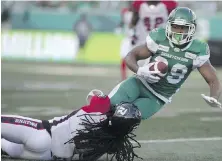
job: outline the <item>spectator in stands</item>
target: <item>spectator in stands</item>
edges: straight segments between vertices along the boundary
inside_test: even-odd
[[[86,14],[82,14],[75,24],[74,26],[74,30],[78,38],[79,42],[79,51],[84,53],[84,51],[85,45],[92,30],[92,26],[91,25],[88,21],[87,19],[87,15]]]
[[[1,11],[1,25],[2,23],[1,27],[5,29],[8,28],[10,28],[10,24],[9,20],[10,22],[11,13],[14,2],[2,2]]]

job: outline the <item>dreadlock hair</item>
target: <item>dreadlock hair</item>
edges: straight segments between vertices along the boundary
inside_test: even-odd
[[[141,159],[134,151],[135,148],[140,148],[141,146],[139,142],[135,139],[136,136],[132,131],[128,133],[122,134],[120,133],[116,130],[110,125],[110,116],[109,118],[110,113],[108,113],[104,115],[108,116],[108,118],[104,120],[99,122],[95,122],[92,117],[94,115],[95,117],[95,114],[85,114],[80,116],[83,116],[81,125],[82,125],[86,128],[79,130],[77,130],[77,135],[71,139],[67,142],[65,143],[74,143],[76,148],[77,153],[80,154],[80,160],[89,161],[94,161],[98,159],[103,155],[106,154],[111,156],[111,160],[108,160],[108,155],[107,157],[107,161],[113,161],[114,157],[117,161],[133,161],[135,157],[136,158],[140,158]],[[133,145],[131,141],[135,142],[136,146]]]

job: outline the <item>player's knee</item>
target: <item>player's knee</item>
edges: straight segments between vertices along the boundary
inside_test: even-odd
[[[8,154],[8,155],[12,157],[19,158],[22,154],[24,150],[24,148],[23,144],[19,144],[13,143],[4,139],[1,139],[1,146],[2,150]]]
[[[37,152],[43,152],[49,150],[51,147],[51,137],[45,130],[43,133],[43,131],[40,133],[36,133],[40,135],[37,135],[35,134],[30,137],[25,144],[26,148],[30,150],[30,151]]]
[[[10,149],[11,153],[10,156],[12,157],[19,158],[22,154],[24,150],[24,146],[21,144],[18,146],[11,146]]]

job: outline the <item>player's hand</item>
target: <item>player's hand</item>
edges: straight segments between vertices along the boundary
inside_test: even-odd
[[[149,64],[142,67],[139,67],[138,72],[137,70],[137,75],[144,77],[147,82],[152,83],[157,83],[160,79],[160,77],[156,76],[155,75],[155,74],[159,74],[161,72],[159,71],[150,71],[149,68],[152,64],[153,63],[149,63]]]
[[[96,95],[99,96],[103,96],[104,95],[102,91],[97,89],[92,89],[94,90],[90,91],[86,98],[87,105],[88,104],[89,104],[91,100],[92,97]]]
[[[201,94],[201,95],[206,102],[208,104],[212,107],[218,107],[222,109],[222,106],[220,102],[216,99],[212,97],[204,95],[205,94]]]

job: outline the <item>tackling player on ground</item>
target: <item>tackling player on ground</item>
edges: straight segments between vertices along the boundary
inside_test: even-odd
[[[139,143],[134,138],[133,130],[139,126],[141,119],[141,114],[137,107],[129,103],[122,103],[111,109],[109,97],[104,95],[100,90],[92,90],[87,97],[88,104],[77,110],[67,115],[59,117],[56,117],[50,120],[40,120],[21,116],[11,115],[1,115],[1,145],[2,153],[14,158],[18,158],[40,160],[71,160],[75,155],[79,155],[79,160],[86,161],[95,161],[103,155],[107,153],[114,156],[117,161],[132,161],[138,157],[134,152],[135,146],[130,143],[130,140],[136,141],[140,147]]]
[[[68,115],[50,120],[36,120],[19,116],[2,116],[2,145],[2,149],[11,156],[15,155],[19,158],[52,160],[54,155],[57,158],[71,159],[75,153],[80,154],[80,159],[90,161],[96,160],[105,153],[112,154],[116,157],[117,161],[133,161],[137,155],[133,152],[133,147],[125,136],[138,126],[141,118],[146,119],[153,115],[162,108],[165,104],[170,102],[173,95],[177,92],[193,70],[198,69],[200,73],[209,85],[210,89],[210,96],[202,95],[203,99],[211,106],[221,108],[221,104],[219,101],[222,92],[220,83],[215,70],[209,62],[210,53],[208,44],[194,38],[196,27],[196,16],[194,12],[188,8],[180,7],[172,11],[168,18],[166,29],[160,28],[151,31],[146,38],[146,43],[134,48],[125,58],[127,65],[135,74],[126,80],[117,85],[111,92],[108,97],[103,95],[98,90],[93,92],[90,104],[83,107],[79,110],[75,111]],[[159,70],[150,70],[150,66],[159,61],[166,63],[168,66],[168,72],[162,77]],[[150,58],[150,62],[142,67],[137,66],[137,60]],[[98,138],[103,140],[97,140]]]
[[[215,70],[209,62],[210,53],[208,44],[199,40],[194,38],[194,35],[197,27],[196,20],[196,16],[194,12],[188,8],[182,7],[178,7],[170,13],[167,22],[166,28],[159,28],[152,30],[146,38],[146,43],[143,44],[136,47],[129,52],[125,59],[127,65],[135,74],[119,84],[113,89],[109,95],[112,106],[121,102],[129,102],[133,103],[138,107],[142,114],[142,118],[146,119],[150,117],[162,108],[166,103],[170,103],[173,95],[177,92],[193,70],[197,69],[209,85],[210,89],[210,96],[202,95],[204,99],[210,106],[217,107],[221,107],[221,103],[219,101],[222,92],[220,83]],[[163,77],[155,75],[161,72],[157,70],[151,72],[149,66],[156,61],[162,61],[168,64],[168,73]],[[150,57],[150,63],[141,67],[138,66],[137,61],[142,59],[146,59]]]

